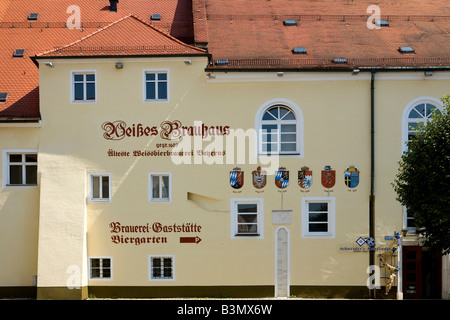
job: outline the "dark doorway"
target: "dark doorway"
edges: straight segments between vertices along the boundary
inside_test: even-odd
[[[403,293],[405,299],[440,299],[442,278],[442,256],[440,252],[425,247],[417,246],[404,246],[403,248]]]

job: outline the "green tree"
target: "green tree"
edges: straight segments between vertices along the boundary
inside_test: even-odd
[[[408,149],[402,156],[393,186],[399,202],[406,207],[407,212],[413,215],[417,233],[424,237],[426,246],[443,250],[444,255],[450,253],[450,112],[450,96],[443,96],[444,109],[442,112],[433,114],[432,119],[419,127],[414,138],[407,143]]]

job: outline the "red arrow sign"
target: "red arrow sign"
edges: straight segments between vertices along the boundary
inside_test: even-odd
[[[195,237],[180,237],[180,243],[199,243],[201,240],[202,239],[197,236]]]

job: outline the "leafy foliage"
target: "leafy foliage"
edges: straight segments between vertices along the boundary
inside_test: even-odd
[[[408,213],[413,215],[417,232],[424,237],[426,246],[443,250],[444,255],[450,253],[450,112],[450,96],[445,96],[442,100],[444,104],[443,112],[434,114],[432,120],[419,127],[414,139],[408,142],[408,151],[403,154],[399,166],[399,170],[393,185],[399,202],[406,207]]]

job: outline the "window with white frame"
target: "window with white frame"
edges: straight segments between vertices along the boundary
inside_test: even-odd
[[[264,224],[263,207],[263,199],[246,199],[236,198],[231,200],[231,237],[234,238],[246,237],[263,238],[263,228]]]
[[[109,280],[112,279],[112,259],[109,257],[92,257],[89,259],[90,279],[93,280],[98,280],[105,279]]]
[[[96,102],[96,71],[72,71],[72,102]]]
[[[145,101],[168,101],[168,96],[169,92],[168,87],[168,72],[165,70],[146,70],[144,74],[144,97]]]
[[[294,103],[285,99],[275,99],[267,102],[258,109],[255,119],[255,128],[258,128],[258,140],[257,153],[262,156],[267,155],[294,156],[299,157],[303,157],[303,116],[299,107]]]
[[[424,124],[432,119],[433,114],[439,114],[441,111],[443,106],[441,100],[431,97],[422,97],[414,100],[409,103],[405,109],[403,113],[402,126],[402,141],[403,151],[407,151],[407,142],[413,139],[419,129],[420,125]]]
[[[149,258],[149,281],[167,280],[170,281],[175,280],[174,256],[158,256],[150,255]]]
[[[412,140],[416,134],[417,130],[419,129],[420,125],[424,124],[430,120],[431,120],[433,114],[439,114],[440,110],[434,105],[430,103],[421,103],[416,105],[412,107],[408,114],[408,141]]]
[[[90,195],[90,202],[111,202],[111,175],[108,173],[89,173]]]
[[[7,149],[3,151],[3,181],[4,186],[37,186],[37,177],[38,155],[36,150],[13,150]]]
[[[171,202],[171,173],[149,173],[149,189],[150,193],[149,198],[151,202]]]
[[[318,198],[314,198],[302,197],[302,227],[303,237],[334,238],[335,234],[335,199],[330,197]]]
[[[422,97],[415,99],[408,104],[404,110],[402,121],[402,151],[407,152],[407,143],[413,139],[417,133],[417,130],[424,124],[431,120],[434,114],[438,114],[442,111],[443,105],[439,99],[432,97]],[[415,227],[414,216],[411,214],[404,208],[404,223],[405,227],[408,232],[415,232]]]

